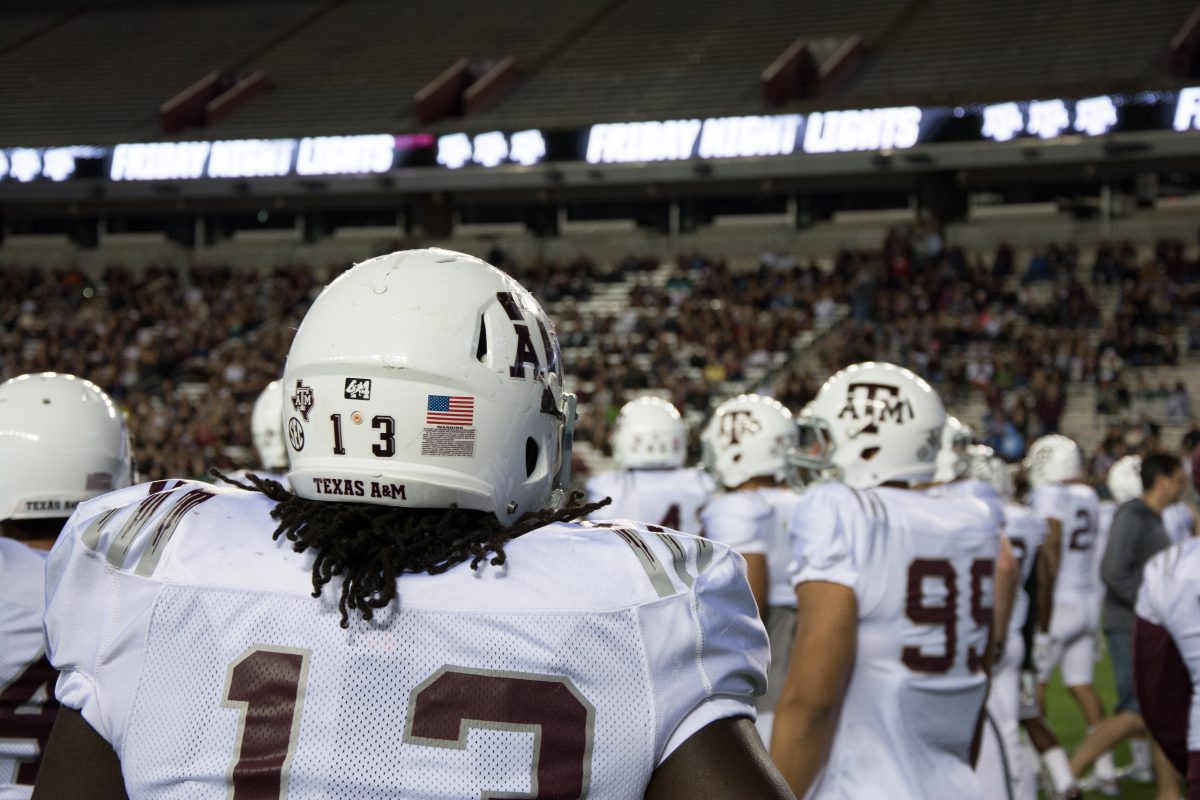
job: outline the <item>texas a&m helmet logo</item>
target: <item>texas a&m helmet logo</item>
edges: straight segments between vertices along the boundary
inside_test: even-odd
[[[848,434],[851,439],[863,434],[879,434],[881,425],[902,425],[913,420],[915,416],[911,401],[902,395],[899,387],[887,384],[858,382],[847,385],[847,395],[845,404],[838,414],[837,419],[842,420],[847,418],[860,424],[857,429],[852,428]]]
[[[745,438],[759,432],[763,427],[752,411],[741,409],[735,409],[721,415],[718,435],[723,444],[727,446],[738,445]]]
[[[291,398],[293,406],[298,413],[303,417],[304,421],[309,421],[309,413],[314,404],[314,397],[312,388],[304,385],[301,379],[297,379],[295,390]]]

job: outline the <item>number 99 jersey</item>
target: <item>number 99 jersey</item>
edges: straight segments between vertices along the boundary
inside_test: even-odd
[[[825,483],[805,491],[795,509],[791,527],[794,545],[793,582],[823,581],[844,585],[855,592],[858,613],[857,652],[829,759],[808,797],[823,800],[875,797],[980,797],[980,791],[969,761],[970,747],[987,689],[984,661],[992,615],[993,578],[1000,533],[991,510],[979,499],[888,488],[856,490],[839,483]]]
[[[49,659],[62,671],[56,693],[117,750],[130,799],[147,798],[444,798],[503,797],[621,799],[642,796],[654,768],[693,733],[718,718],[753,715],[753,698],[764,689],[768,649],[738,555],[706,540],[632,522],[549,525],[506,544],[507,565],[472,571],[466,562],[440,575],[403,575],[398,582],[398,604],[381,611],[373,623],[356,619],[342,630],[334,597],[312,598],[311,555],[294,553],[289,542],[271,540],[273,502],[260,494],[187,482],[159,483],[118,492],[81,505],[51,554],[47,571]]]

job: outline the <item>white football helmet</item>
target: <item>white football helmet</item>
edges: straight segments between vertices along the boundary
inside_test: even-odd
[[[284,469],[288,466],[286,449],[282,432],[283,394],[281,381],[275,380],[268,384],[256,399],[251,418],[252,440],[262,468],[266,470]]]
[[[1001,457],[995,455],[994,449],[986,445],[972,444],[967,449],[966,458],[968,464],[965,475],[969,478],[986,482],[992,485],[1004,500],[1011,500],[1015,493],[1014,480],[1007,464]]]
[[[1107,487],[1114,501],[1119,504],[1123,503],[1143,495],[1143,485],[1141,475],[1141,457],[1136,455],[1129,455],[1118,460],[1110,467],[1106,480]]]
[[[616,420],[612,438],[614,460],[619,469],[679,468],[684,464],[687,448],[687,430],[678,411],[671,403],[653,396],[643,396],[623,405]]]
[[[91,382],[69,375],[48,372],[23,375],[0,384],[0,519],[67,518],[80,502],[110,491],[130,486],[132,479],[132,458],[129,435],[123,418],[108,396]]]
[[[941,439],[941,445],[936,459],[935,482],[948,483],[964,476],[968,469],[968,449],[971,444],[972,432],[970,428],[954,416],[947,416]]]
[[[1032,444],[1023,463],[1032,486],[1062,483],[1080,478],[1083,473],[1083,464],[1081,451],[1076,443],[1067,437],[1059,434],[1052,434],[1041,437]]]
[[[866,362],[850,366],[836,373],[824,383],[812,405],[811,416],[800,418],[799,425],[813,429],[814,437],[828,441],[819,454],[797,453],[793,460],[799,466],[832,476],[855,488],[866,488],[893,481],[912,483],[928,482],[933,476],[946,415],[941,399],[928,383],[907,369],[883,362]]]
[[[504,525],[549,504],[554,490],[568,485],[576,398],[564,392],[560,348],[552,324],[532,295],[513,279],[476,257],[439,249],[399,251],[357,264],[325,288],[307,313],[290,348],[283,380],[290,483],[296,493],[312,500],[347,501],[419,508],[457,507],[492,512]]]
[[[769,477],[779,482],[785,481],[791,468],[791,457],[799,442],[799,431],[790,411],[773,398],[755,394],[743,394],[722,402],[714,411],[701,435],[704,466],[724,488],[732,489],[754,477]]]

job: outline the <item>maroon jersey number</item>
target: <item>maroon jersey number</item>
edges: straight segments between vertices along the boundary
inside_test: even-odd
[[[34,785],[42,753],[51,730],[59,705],[53,693],[58,673],[43,656],[0,690],[0,783],[10,779],[21,785]]]
[[[911,671],[932,674],[946,673],[953,668],[956,658],[958,638],[958,576],[952,564],[946,559],[915,559],[908,569],[906,600],[906,616],[915,624],[921,626],[940,626],[943,630],[943,644],[940,651],[929,653],[924,647],[912,645],[903,647],[901,660]],[[968,637],[967,666],[973,672],[982,670],[988,630],[992,620],[991,589],[995,562],[991,559],[977,559],[971,563],[969,582],[971,620],[976,624]],[[938,600],[932,603],[926,595],[926,582],[941,583]]]
[[[465,748],[470,727],[529,732],[534,734],[535,749],[530,778],[531,793],[522,795],[482,793],[482,800],[523,797],[539,800],[577,800],[588,796],[595,710],[569,679],[562,676],[472,669],[447,665],[416,688],[410,697],[404,741],[411,744],[458,749]]]
[[[310,651],[256,644],[230,666],[222,705],[239,709],[241,716],[233,760],[229,773],[232,800],[279,800],[287,795],[287,781],[300,723]]]

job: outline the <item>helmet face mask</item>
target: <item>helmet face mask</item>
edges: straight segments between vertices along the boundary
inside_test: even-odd
[[[612,436],[613,457],[619,469],[657,469],[682,467],[686,459],[687,443],[687,429],[678,411],[671,403],[653,396],[644,396],[626,403],[618,414]]]
[[[752,394],[737,396],[721,403],[710,418],[701,435],[704,467],[724,488],[733,489],[753,478],[769,478],[780,483],[794,483],[792,475],[794,452],[799,442],[799,431],[790,411],[773,398]]]
[[[67,518],[80,502],[107,492],[129,486],[134,478],[130,439],[124,420],[109,397],[91,382],[66,374],[38,373],[20,376],[0,384],[0,519]]]
[[[986,445],[971,445],[967,450],[966,456],[968,464],[965,477],[989,483],[1004,500],[1012,500],[1015,494],[1015,487],[1012,475],[1006,462],[1000,457],[995,455],[994,449]]]
[[[933,476],[946,415],[940,399],[928,383],[908,370],[887,363],[866,362],[843,369],[826,380],[811,406],[811,421],[801,423],[814,431],[820,423],[830,444],[820,456],[797,456],[796,464],[838,479],[855,488],[867,488],[891,482],[914,484],[929,481]]]
[[[475,257],[444,250],[400,251],[358,264],[329,285],[313,304],[298,331],[288,357],[283,386],[290,482],[297,495],[315,500],[346,501],[418,508],[462,508],[493,512],[504,525],[545,506],[569,478],[570,441],[574,423],[574,399],[563,390],[561,356],[553,326],[532,295],[511,278]]]
[[[966,475],[969,467],[969,458],[968,451],[971,446],[972,432],[970,428],[953,416],[948,416],[943,430],[940,449],[936,461],[935,481],[943,483],[954,481]]]

